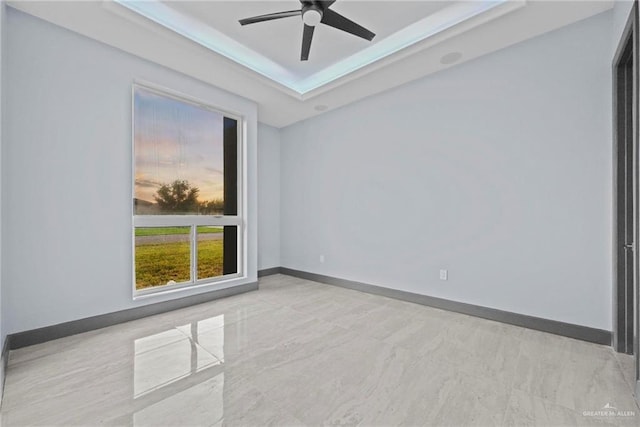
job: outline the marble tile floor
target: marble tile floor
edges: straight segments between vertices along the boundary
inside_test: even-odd
[[[30,347],[11,352],[1,413],[1,427],[34,425],[177,426],[245,425],[250,426],[338,425],[477,426],[579,426],[640,425],[640,413],[631,392],[632,368],[630,356],[618,355],[607,347],[281,275],[273,275],[260,279],[260,290]]]

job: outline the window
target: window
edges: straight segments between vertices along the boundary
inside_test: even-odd
[[[242,242],[241,127],[239,118],[198,102],[141,85],[133,85],[134,184],[133,189],[134,282],[136,295],[213,282],[241,276]]]

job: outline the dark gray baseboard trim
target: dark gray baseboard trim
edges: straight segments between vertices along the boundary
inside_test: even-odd
[[[57,339],[114,325],[198,304],[251,291],[258,289],[258,282],[250,283],[167,301],[147,305],[63,323],[32,330],[7,335],[8,348],[12,350]]]
[[[612,335],[610,331],[541,318],[469,304],[393,289],[302,271],[281,267],[280,272],[284,274],[323,283],[387,297],[419,304],[481,318],[554,334],[603,345],[611,345]]]
[[[9,346],[10,340],[8,335],[5,339],[2,349],[1,357],[2,359],[2,376],[0,379],[1,383],[0,406],[2,405],[5,387],[5,380],[7,372],[9,359]]]
[[[8,365],[9,352],[10,348],[10,338],[8,335],[5,339],[2,349],[2,353],[1,354],[3,366],[5,372]]]
[[[258,270],[258,277],[262,277],[281,273],[281,267],[274,267],[265,269],[262,270]]]

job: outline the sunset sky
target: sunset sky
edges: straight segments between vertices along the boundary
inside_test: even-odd
[[[176,180],[187,180],[191,185],[199,188],[199,201],[223,198],[223,115],[188,103],[161,96],[143,88],[136,87],[134,95],[135,179],[135,198],[155,202],[153,195],[163,183],[168,184]]]

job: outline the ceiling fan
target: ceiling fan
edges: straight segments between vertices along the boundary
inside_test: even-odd
[[[302,20],[304,24],[303,36],[301,54],[301,61],[308,60],[312,40],[315,27],[321,23],[346,32],[370,41],[375,37],[374,33],[334,11],[329,8],[336,0],[324,0],[320,1],[312,0],[299,0],[303,7],[299,10],[295,10],[279,12],[252,17],[239,20],[240,25],[247,25],[272,20],[296,16],[302,16]]]

